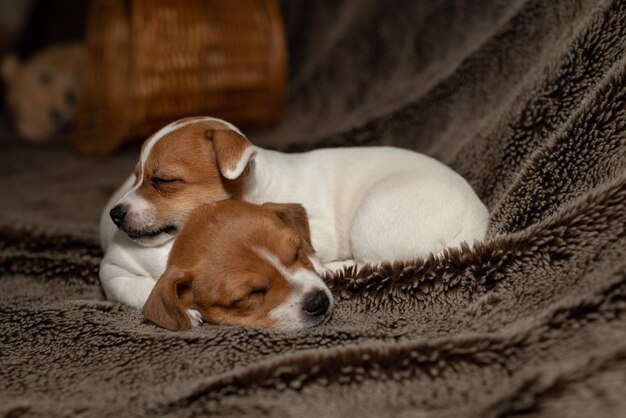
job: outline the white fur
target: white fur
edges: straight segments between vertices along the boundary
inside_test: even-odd
[[[329,311],[332,309],[332,296],[324,283],[318,275],[306,269],[300,269],[292,273],[286,268],[276,256],[265,249],[261,248],[255,250],[258,254],[276,268],[285,279],[289,281],[293,288],[291,293],[288,299],[270,312],[268,316],[276,321],[278,328],[283,329],[300,329],[314,325],[320,322],[324,317],[320,317],[313,320],[305,315],[303,311],[303,306],[306,302],[305,297],[321,290],[325,292],[330,302]]]
[[[234,170],[226,170],[221,174],[226,178],[232,180],[236,179],[241,175],[249,161],[255,158],[256,153],[256,149],[252,146],[248,146],[245,150],[237,164]]]
[[[202,316],[200,312],[198,310],[192,309],[187,309],[187,314],[189,317],[191,321],[192,327],[201,325],[204,321]]]
[[[457,246],[464,241],[470,244],[485,237],[489,213],[469,184],[457,173],[430,157],[411,151],[388,147],[372,147],[324,149],[298,154],[286,154],[254,147],[256,154],[251,171],[244,184],[243,199],[252,203],[278,202],[303,204],[308,213],[313,245],[321,261],[337,268],[344,264],[380,263],[385,260],[410,260],[441,252],[444,248]],[[102,245],[106,255],[101,264],[100,277],[108,298],[140,308],[148,297],[151,287],[164,271],[167,258],[172,245],[172,240],[147,249],[132,241],[115,228],[107,212],[132,186],[135,176],[131,176],[106,206],[101,219]],[[163,130],[156,137],[164,137]]]
[[[116,204],[120,197],[134,182],[133,175],[112,198],[107,205],[100,221],[101,242],[105,257],[101,260],[99,273],[102,286],[108,299],[126,304],[136,308],[142,308],[156,282],[165,270],[167,259],[173,243],[171,240],[159,246],[151,247],[145,247],[130,239],[114,225],[108,214],[109,209]]]
[[[488,212],[469,184],[450,168],[427,156],[406,150],[388,147],[361,147],[357,148],[323,149],[299,154],[287,154],[257,148],[257,154],[244,188],[243,199],[254,203],[273,202],[295,202],[303,205],[309,216],[312,243],[318,257],[325,263],[341,260],[353,260],[356,264],[379,263],[385,260],[411,260],[439,252],[444,248],[458,245],[463,241],[471,243],[484,237],[488,220]]]

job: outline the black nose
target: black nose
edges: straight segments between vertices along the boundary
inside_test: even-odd
[[[328,297],[324,291],[317,291],[306,301],[303,307],[303,310],[310,315],[315,316],[319,316],[324,315],[327,311],[330,303]]]
[[[123,222],[128,212],[128,208],[124,205],[119,204],[115,206],[110,210],[109,214],[113,222],[119,227]]]

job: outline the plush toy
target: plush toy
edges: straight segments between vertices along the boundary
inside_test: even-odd
[[[82,44],[64,44],[45,49],[23,63],[14,53],[6,56],[2,63],[2,75],[6,85],[6,103],[18,132],[24,139],[35,142],[42,142],[63,132],[73,122],[81,91],[84,62],[84,48]]]

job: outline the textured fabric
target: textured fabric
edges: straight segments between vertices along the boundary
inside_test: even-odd
[[[258,144],[294,151],[325,146],[392,144],[435,156],[468,178],[492,213],[488,239],[477,247],[453,251],[442,258],[349,271],[329,283],[338,303],[329,322],[315,329],[290,333],[207,325],[176,334],[143,322],[139,311],[104,300],[96,274],[100,257],[97,233],[98,213],[115,186],[130,172],[137,150],[131,150],[107,160],[82,160],[60,145],[37,148],[8,143],[0,156],[2,209],[0,226],[0,412],[6,416],[144,416],[447,417],[560,416],[626,417],[626,1],[558,0],[454,0],[387,2],[372,0],[302,2],[289,27],[299,27],[293,50],[289,116],[278,132],[251,137]]]

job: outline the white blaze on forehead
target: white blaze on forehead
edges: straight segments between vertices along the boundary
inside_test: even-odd
[[[313,291],[323,290],[330,300],[329,312],[332,308],[332,296],[325,284],[318,275],[307,269],[299,269],[292,273],[287,269],[277,257],[266,249],[262,248],[255,248],[256,253],[268,262],[287,280],[293,285],[293,291],[286,301],[270,312],[269,316],[277,322],[282,329],[300,329],[308,325],[303,315],[302,310],[304,302],[304,296]]]
[[[176,121],[169,124],[157,131],[148,141],[146,145],[143,149],[140,156],[141,178],[136,188],[140,185],[143,179],[145,162],[146,162],[155,144],[163,138],[176,130],[188,125],[198,122],[216,122],[224,124],[226,128],[233,130],[243,135],[239,129],[233,125],[220,119],[209,117],[200,117],[196,118],[189,118]]]
[[[169,134],[185,126],[198,122],[217,122],[225,125],[225,128],[230,129],[242,135],[241,131],[237,127],[226,121],[217,118],[209,117],[193,117],[175,121],[162,128],[151,136],[140,154],[140,176],[136,184],[120,200],[120,202],[127,196],[138,189],[142,185],[145,172],[145,165],[155,144]]]
[[[281,275],[291,282],[290,278],[292,274],[288,270],[276,256],[264,248],[255,248],[255,250],[259,256],[269,262],[272,266],[278,270]]]
[[[264,259],[269,262],[272,266],[278,270],[280,274],[284,277],[294,286],[295,290],[299,290],[303,293],[312,290],[326,290],[326,285],[316,273],[306,269],[299,269],[293,273],[288,270],[277,257],[265,248],[255,248],[255,251]]]

